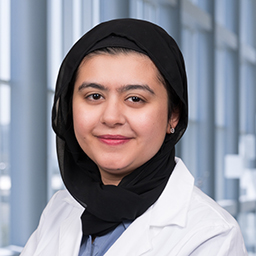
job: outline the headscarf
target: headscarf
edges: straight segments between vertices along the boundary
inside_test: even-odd
[[[174,39],[160,27],[147,21],[132,19],[118,19],[102,23],[93,28],[77,41],[63,60],[58,76],[52,113],[52,125],[57,137],[57,152],[61,175],[65,185],[70,193],[85,209],[81,217],[84,235],[102,235],[112,230],[123,221],[132,221],[141,215],[158,199],[165,187],[175,165],[174,157],[175,153],[174,147],[185,131],[188,121],[187,82],[184,61],[181,53]],[[179,122],[175,129],[175,133],[166,135],[164,142],[156,155],[122,179],[118,186],[103,184],[98,168],[79,146],[74,134],[72,119],[71,101],[75,74],[83,58],[91,52],[104,47],[121,47],[131,49],[146,54],[154,63],[164,78],[166,82],[178,96],[182,103]]]

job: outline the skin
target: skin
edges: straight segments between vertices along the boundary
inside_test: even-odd
[[[72,101],[74,128],[76,138],[80,146],[83,150],[98,166],[104,184],[118,185],[122,178],[143,164],[155,155],[160,148],[164,140],[166,133],[170,133],[170,128],[176,126],[178,122],[178,117],[175,113],[168,121],[168,100],[167,92],[164,86],[158,78],[158,70],[150,59],[146,56],[136,53],[131,53],[127,54],[121,53],[116,55],[105,54],[95,55],[85,57],[78,70],[77,78],[74,87],[73,97]]]

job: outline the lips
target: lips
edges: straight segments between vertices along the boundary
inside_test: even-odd
[[[101,136],[97,136],[97,137],[101,142],[105,144],[114,146],[117,145],[121,145],[126,143],[130,141],[131,139],[132,138],[120,135],[99,135]]]

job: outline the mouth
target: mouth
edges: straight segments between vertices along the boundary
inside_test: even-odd
[[[97,137],[102,143],[113,146],[120,145],[124,144],[130,141],[131,139],[132,138],[120,135],[99,135],[101,136],[97,136]]]

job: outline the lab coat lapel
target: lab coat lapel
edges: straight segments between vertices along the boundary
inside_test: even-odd
[[[131,255],[136,256],[141,255],[146,252],[150,250],[152,248],[152,244],[151,244],[149,235],[150,219],[150,210],[146,211],[141,217],[137,218],[128,228],[118,239],[105,255],[106,256],[120,255],[125,256],[129,256]]]
[[[74,207],[68,218],[63,222],[60,228],[59,241],[59,251],[58,256],[77,256],[79,251],[82,237],[82,232],[80,216],[81,216],[83,209],[75,207]]]
[[[176,165],[174,170],[169,180],[167,185],[159,199],[154,205],[151,216],[151,226],[159,227],[163,227],[169,225],[177,225],[181,227],[186,227],[188,209],[190,204],[191,197],[194,186],[194,178],[189,172],[184,164],[180,159],[176,158]]]

